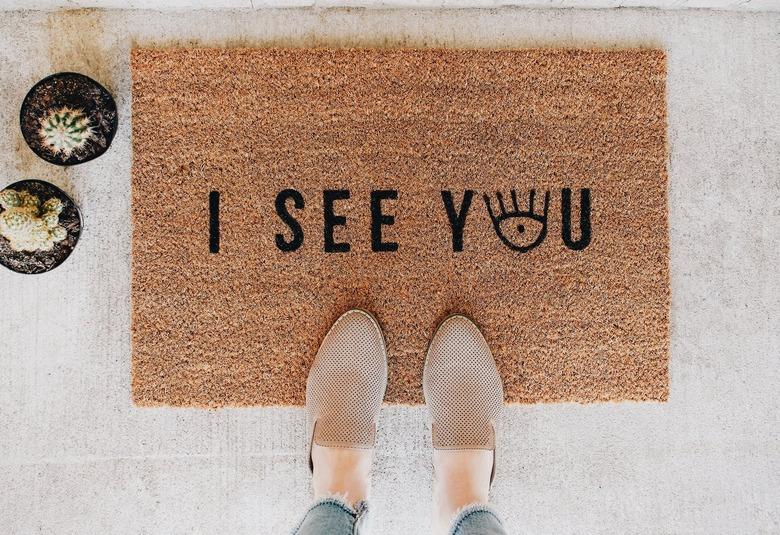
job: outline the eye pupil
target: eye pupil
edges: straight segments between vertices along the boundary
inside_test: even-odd
[[[525,225],[519,224],[517,227],[517,229],[519,233],[523,233],[525,229],[524,226]]]

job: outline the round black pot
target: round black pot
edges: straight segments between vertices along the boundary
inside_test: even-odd
[[[118,116],[115,101],[105,88],[91,78],[81,74],[69,72],[64,72],[51,75],[36,83],[27,94],[22,104],[20,112],[20,123],[23,136],[28,145],[40,158],[57,165],[75,165],[89,161],[101,155],[109,148],[118,127]],[[42,121],[54,111],[66,107],[75,110],[81,110],[88,119],[92,134],[83,146],[67,154],[56,152],[45,142],[40,133]]]
[[[9,241],[0,234],[0,264],[13,271],[24,274],[38,274],[50,271],[65,261],[74,249],[80,237],[82,226],[81,214],[78,207],[69,196],[53,184],[38,180],[23,180],[10,185],[5,188],[20,191],[25,190],[37,196],[41,203],[53,197],[58,198],[63,204],[63,209],[59,216],[59,224],[67,230],[67,237],[62,241],[55,243],[53,249],[49,251],[16,251],[11,249]],[[0,214],[4,209],[0,207]]]

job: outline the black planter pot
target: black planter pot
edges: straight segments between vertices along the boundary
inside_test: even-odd
[[[103,86],[85,75],[69,72],[64,72],[51,75],[36,83],[27,94],[22,104],[20,112],[20,123],[23,136],[29,147],[41,158],[56,165],[75,165],[89,161],[101,155],[109,148],[118,127],[118,115],[114,99]],[[53,135],[63,135],[56,130],[62,125],[58,116],[53,124],[50,119],[54,113],[66,109],[76,113],[69,114],[68,119],[72,121],[77,116],[78,121],[69,125],[68,131],[78,137],[87,139],[72,146],[73,138],[65,136],[64,142],[56,145],[52,143],[52,137],[43,137],[47,132],[44,128],[49,127]]]
[[[0,234],[0,264],[13,271],[24,274],[38,274],[50,271],[65,261],[74,249],[80,237],[82,226],[81,214],[77,206],[69,196],[53,184],[38,180],[24,180],[10,185],[2,190],[9,189],[17,191],[26,191],[38,197],[39,201],[43,203],[51,198],[57,198],[62,202],[63,208],[59,216],[59,225],[65,228],[67,234],[64,240],[54,243],[53,249],[46,251],[16,251],[12,249],[9,240]],[[5,211],[0,205],[0,215]]]

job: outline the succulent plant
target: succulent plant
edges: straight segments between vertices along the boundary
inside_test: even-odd
[[[102,155],[110,146],[118,128],[118,115],[115,101],[109,92],[96,81],[82,74],[71,72],[59,72],[46,77],[39,81],[29,90],[20,107],[20,128],[25,141],[32,151],[42,159],[53,164],[67,166],[84,163]]]
[[[63,209],[63,204],[58,198],[53,197],[42,203],[36,195],[31,194],[25,190],[18,191],[11,189],[5,189],[0,194],[0,205],[4,210],[0,215],[0,235],[9,240],[11,249],[15,251],[48,251],[52,249],[55,243],[62,241],[68,236],[65,228],[59,224],[59,216]]]
[[[94,128],[90,125],[90,121],[86,114],[81,110],[65,107],[61,107],[52,111],[41,120],[39,134],[44,144],[54,155],[61,154],[65,157],[69,157],[74,152],[84,147],[89,139],[94,138]]]

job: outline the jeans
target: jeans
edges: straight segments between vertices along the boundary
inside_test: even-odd
[[[292,535],[365,535],[364,531],[366,515],[368,509],[366,502],[358,502],[354,508],[338,498],[333,497],[320,500],[310,507]],[[483,505],[474,505],[465,508],[458,513],[453,522],[450,531],[450,535],[507,535],[497,515],[489,508]]]

